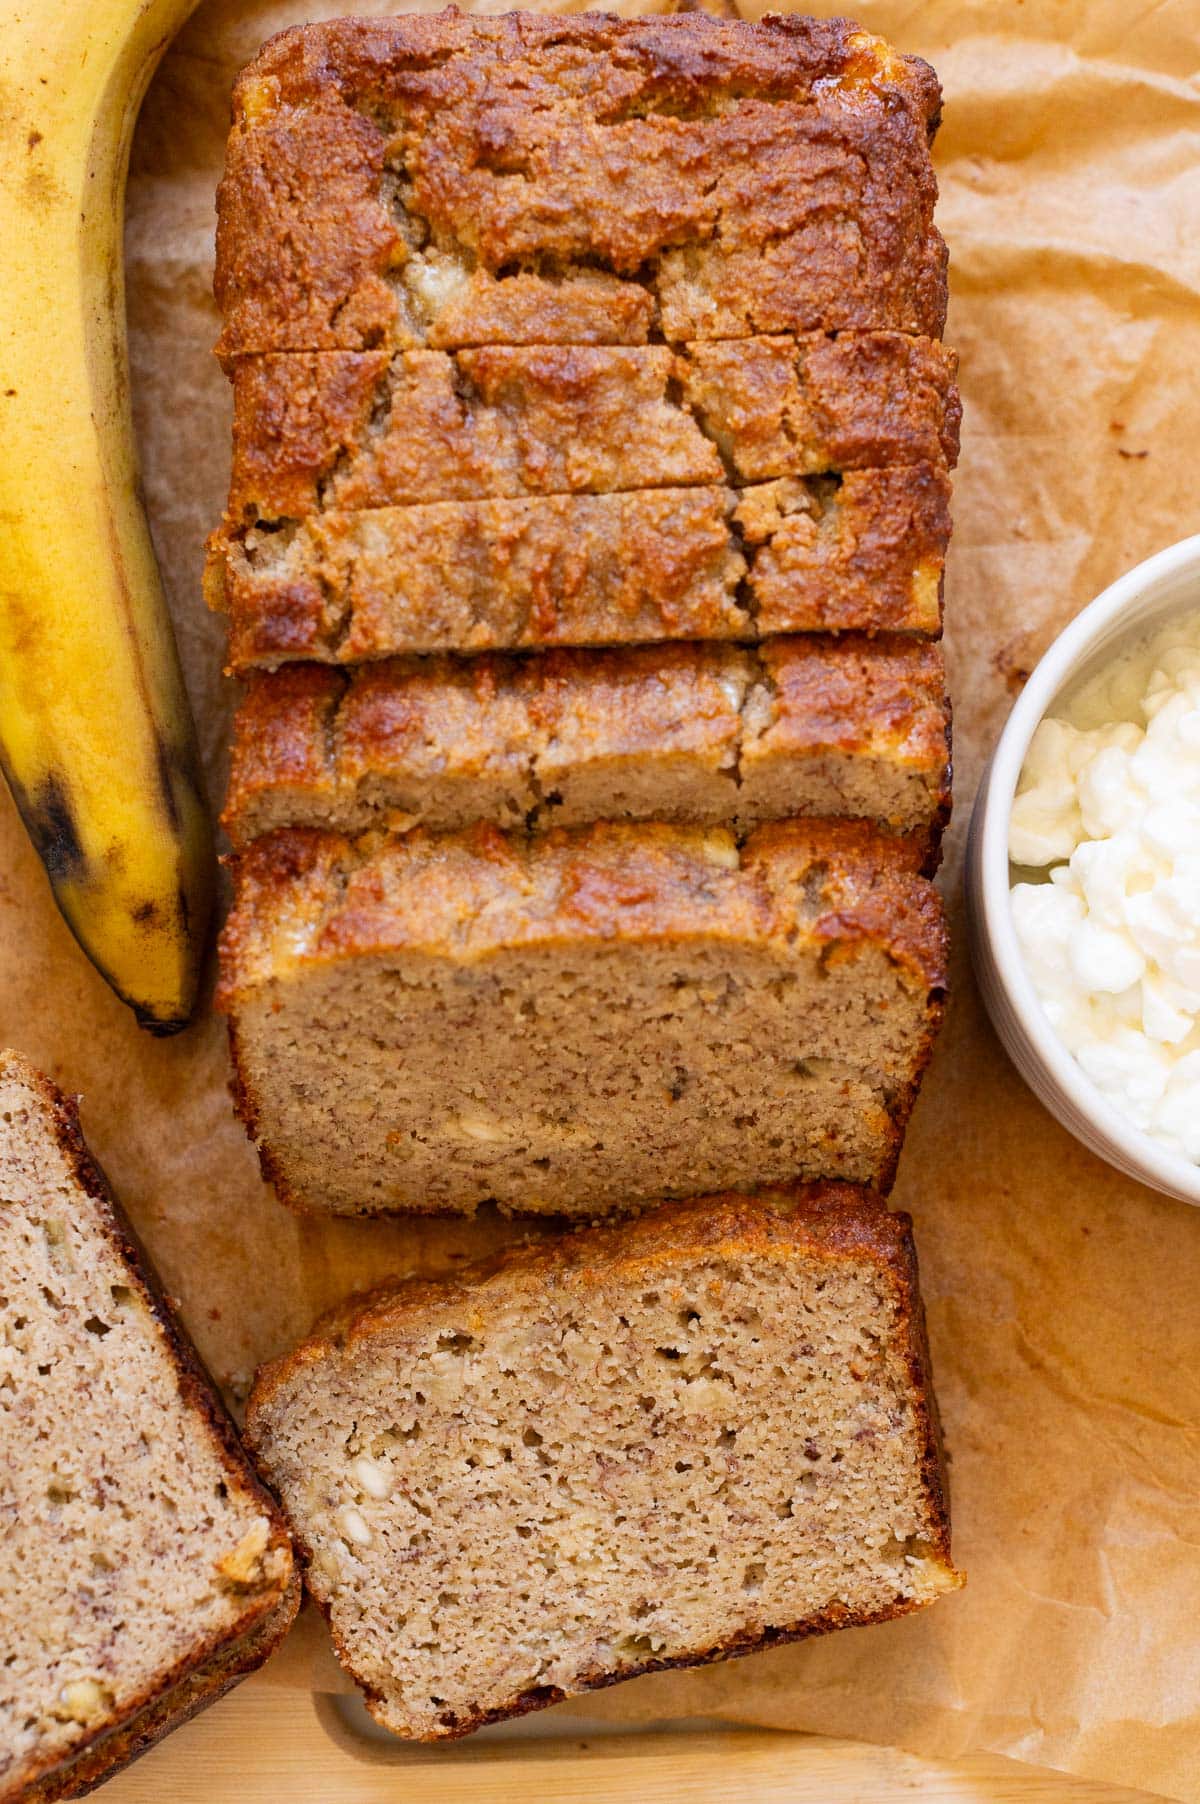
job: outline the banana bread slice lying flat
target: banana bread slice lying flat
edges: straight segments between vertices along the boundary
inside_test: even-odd
[[[586,1230],[438,1283],[413,1283],[353,1301],[289,1356],[258,1373],[246,1430],[292,1521],[313,1595],[329,1619],[338,1653],[378,1721],[404,1737],[437,1740],[657,1668],[708,1662],[827,1630],[904,1615],[957,1588],[910,1225],[866,1192],[835,1185],[666,1205],[631,1224]]]
[[[213,534],[205,580],[209,604],[230,614],[230,663],[238,671],[300,659],[342,664],[405,653],[623,644],[681,639],[748,640],[778,632],[865,630],[935,635],[940,631],[942,574],[949,533],[949,482],[943,468],[926,464],[850,471],[841,477],[791,477],[738,490],[703,486],[324,512],[301,519]]]
[[[0,1696],[0,1800],[36,1804],[88,1790],[261,1663],[289,1626],[300,1600],[290,1542],[273,1500],[255,1478],[215,1392],[169,1311],[81,1137],[75,1107],[13,1053],[0,1053],[0,1438],[0,1643],[5,1655]]]
[[[796,822],[758,828],[740,849],[731,832],[659,825],[605,825],[529,838],[481,827],[465,834],[345,837],[295,829],[266,836],[235,858],[235,903],[223,936],[219,1004],[229,1016],[241,1112],[259,1145],[264,1169],[286,1201],[332,1213],[468,1211],[489,1198],[512,1210],[592,1215],[650,1198],[816,1176],[887,1184],[943,1006],[945,939],[940,903],[911,844],[854,822]]]
[[[731,824],[738,830],[793,815],[866,817],[899,832],[919,834],[934,858],[949,797],[948,712],[941,647],[908,637],[772,638],[756,649],[710,644],[382,661],[345,672],[301,663],[253,675],[236,718],[232,768],[224,824],[236,846],[283,826],[304,826],[357,834],[375,828],[457,830],[480,821],[502,826],[576,826],[604,819]]]
[[[314,24],[273,38],[239,78],[218,209],[216,291],[224,322],[220,353],[547,342],[644,342],[653,327],[669,342],[810,330],[881,327],[939,336],[946,312],[945,249],[932,223],[936,189],[929,148],[941,105],[934,71],[846,22],[774,17],[755,24],[696,15],[625,20],[602,16],[471,18],[446,13]]]

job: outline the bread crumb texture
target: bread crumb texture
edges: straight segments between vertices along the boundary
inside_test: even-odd
[[[339,1654],[379,1721],[400,1735],[435,1740],[651,1669],[721,1658],[833,1627],[900,1616],[956,1588],[908,1219],[888,1214],[877,1198],[843,1185],[670,1204],[629,1225],[574,1234],[548,1251],[519,1252],[448,1284],[414,1284],[349,1305],[290,1356],[258,1375],[247,1430],[293,1521],[313,1594],[328,1616]]]
[[[759,828],[741,845],[727,829],[607,824],[531,837],[480,827],[460,834],[345,837],[296,829],[265,836],[235,860],[235,904],[223,935],[220,1004],[230,1017],[241,1109],[279,1193],[300,1206],[343,1213],[468,1210],[491,1198],[515,1210],[589,1215],[640,1200],[806,1176],[889,1183],[905,1125],[942,1011],[946,935],[937,891],[918,874],[919,848],[860,823],[788,821]]]
[[[0,1053],[0,1649],[0,1799],[47,1800],[96,1782],[266,1656],[295,1613],[299,1596],[289,1541],[274,1503],[256,1480],[194,1356],[177,1335],[80,1136],[73,1107],[13,1053]]]

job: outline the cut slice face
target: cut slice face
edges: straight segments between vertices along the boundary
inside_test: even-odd
[[[0,1691],[0,1794],[43,1801],[89,1789],[265,1659],[295,1616],[300,1594],[288,1537],[273,1500],[255,1478],[209,1381],[177,1328],[80,1136],[75,1108],[14,1053],[0,1053],[0,1334],[5,1374],[0,1396],[0,1642],[5,1652],[5,1682]]]
[[[708,1661],[825,1630],[904,1615],[957,1588],[909,1220],[889,1214],[870,1193],[834,1185],[667,1205],[628,1225],[582,1231],[441,1283],[416,1283],[349,1304],[290,1355],[258,1374],[247,1430],[288,1511],[341,1660],[381,1723],[403,1737],[436,1740],[652,1669]]]
[[[347,1213],[470,1211],[489,1198],[514,1211],[594,1215],[658,1196],[824,1175],[887,1184],[943,1006],[945,942],[940,903],[910,844],[857,823],[790,822],[757,829],[740,849],[729,832],[657,825],[601,826],[527,839],[482,828],[459,835],[352,839],[294,829],[259,839],[235,861],[236,901],[223,936],[220,1005],[229,1016],[242,1112],[281,1197],[309,1210]]]

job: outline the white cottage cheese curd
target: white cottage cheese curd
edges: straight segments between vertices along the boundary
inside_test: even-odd
[[[1086,684],[1061,718],[1046,718],[1032,739],[1011,814],[1009,849],[1014,866],[1045,870],[1048,880],[1016,883],[1010,896],[1017,936],[1035,988],[1052,1025],[1092,1082],[1122,1115],[1176,1153],[1200,1164],[1200,620],[1200,613],[1169,625]]]

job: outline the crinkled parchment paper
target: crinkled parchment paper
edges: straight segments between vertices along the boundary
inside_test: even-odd
[[[984,1021],[967,966],[958,904],[960,848],[980,768],[1023,678],[1055,632],[1107,582],[1143,556],[1200,527],[1200,0],[862,0],[859,18],[936,64],[948,101],[937,153],[954,294],[948,338],[962,350],[966,426],[948,585],[948,637],[956,715],[957,811],[943,882],[958,926],[953,1005],[904,1154],[896,1200],[915,1214],[938,1384],[951,1454],[956,1546],[970,1585],[923,1616],[688,1674],[656,1675],[589,1701],[586,1711],[632,1721],[697,1714],[888,1741],[943,1757],[976,1747],[1200,1801],[1200,1214],[1120,1178],[1070,1140],[1018,1081]],[[223,1027],[209,1015],[173,1042],[143,1037],[74,948],[5,798],[0,813],[0,1032],[83,1096],[85,1126],[158,1261],[206,1358],[236,1396],[257,1360],[281,1350],[330,1300],[388,1271],[445,1267],[514,1231],[493,1219],[458,1225],[300,1225],[265,1190],[228,1101]],[[337,9],[300,0],[207,0],[161,68],[138,130],[129,200],[128,261],[135,396],[148,497],[216,796],[222,785],[231,688],[221,677],[222,630],[200,600],[201,543],[222,502],[230,406],[209,347],[217,328],[209,292],[214,200],[232,74],[271,30]],[[292,1684],[336,1682],[313,1629],[296,1637],[275,1670]]]

